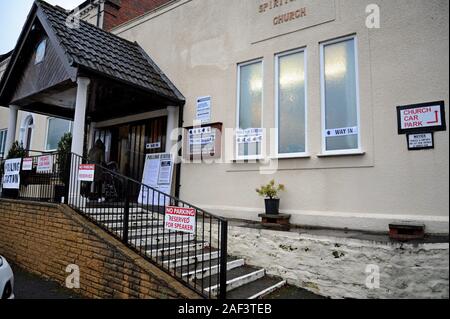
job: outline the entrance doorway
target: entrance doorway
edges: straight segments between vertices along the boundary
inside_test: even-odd
[[[167,117],[159,117],[131,123],[123,124],[95,130],[93,143],[100,138],[105,145],[105,159],[107,163],[115,162],[119,173],[140,182],[142,178],[146,154],[165,152],[166,137],[167,121]]]

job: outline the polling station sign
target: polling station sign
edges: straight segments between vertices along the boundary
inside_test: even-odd
[[[192,208],[185,208],[181,207],[167,206],[165,210],[165,222],[164,224],[165,230],[172,230],[191,234],[195,234],[196,230],[196,210]]]
[[[78,175],[78,179],[79,181],[92,182],[94,181],[95,173],[95,164],[80,164],[79,167]]]
[[[445,105],[444,101],[439,101],[437,102],[433,102],[410,105],[402,106],[397,107],[398,125],[398,133],[400,134],[432,132],[439,131],[446,131]]]
[[[2,183],[4,189],[19,189],[20,187],[20,175],[21,165],[22,159],[20,158],[16,158],[18,159],[9,159],[5,161],[4,166],[4,174],[3,178]]]
[[[38,157],[38,162],[36,172],[39,173],[52,173],[53,169],[53,157],[50,155],[44,155],[46,156],[42,156]]]

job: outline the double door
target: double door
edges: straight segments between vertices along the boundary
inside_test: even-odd
[[[105,145],[105,157],[107,162],[111,163],[115,163],[120,173],[137,181],[141,181],[144,167],[146,154],[153,153],[160,153],[165,152],[167,120],[167,117],[160,117],[138,122],[129,123],[96,130],[94,138],[94,143],[97,139],[101,139]]]

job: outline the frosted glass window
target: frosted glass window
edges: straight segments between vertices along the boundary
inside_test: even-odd
[[[6,150],[5,151],[6,138],[7,134],[7,130],[0,130],[0,158],[6,157],[7,154],[5,154]]]
[[[305,52],[298,52],[278,57],[278,77],[277,81],[278,89],[278,153],[283,154],[302,153],[306,152],[306,120],[305,81]]]
[[[66,132],[67,133],[71,131],[71,121],[55,118],[50,118],[48,121],[47,137],[46,144],[46,150],[56,150],[59,142]]]
[[[323,79],[325,124],[324,135],[326,151],[351,150],[359,149],[359,134],[357,88],[357,81],[355,39],[350,39],[341,42],[323,45]]]
[[[262,103],[263,79],[262,62],[258,61],[252,63],[239,66],[239,82],[238,129],[243,130],[256,129],[260,129],[262,125]],[[251,142],[247,143],[238,143],[238,157],[253,156],[261,155],[261,142]]]

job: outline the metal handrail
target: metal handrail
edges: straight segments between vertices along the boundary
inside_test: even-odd
[[[101,165],[90,163],[87,159],[75,154],[71,154],[71,159],[66,176],[73,176],[65,182],[68,186],[66,196],[66,203],[71,207],[119,239],[132,249],[164,271],[168,273],[187,286],[207,298],[217,297],[221,299],[226,299],[227,273],[227,242],[228,222],[225,218],[214,215],[171,195],[167,194]],[[111,202],[112,210],[108,205],[84,202],[81,198],[81,194],[75,199],[71,193],[81,190],[80,182],[74,180],[79,164],[95,164],[96,171],[108,176],[112,185],[118,184],[118,202]],[[167,230],[165,226],[161,227],[161,221],[165,221],[161,208],[175,206],[180,207],[194,209],[196,213],[196,222],[195,232],[192,236],[178,231]],[[140,190],[152,195],[150,201],[139,203]],[[131,209],[138,209],[140,213],[136,213],[137,223],[130,226]],[[194,274],[187,276],[186,272]],[[138,189],[139,195],[135,196]],[[156,219],[156,228],[154,224]]]

